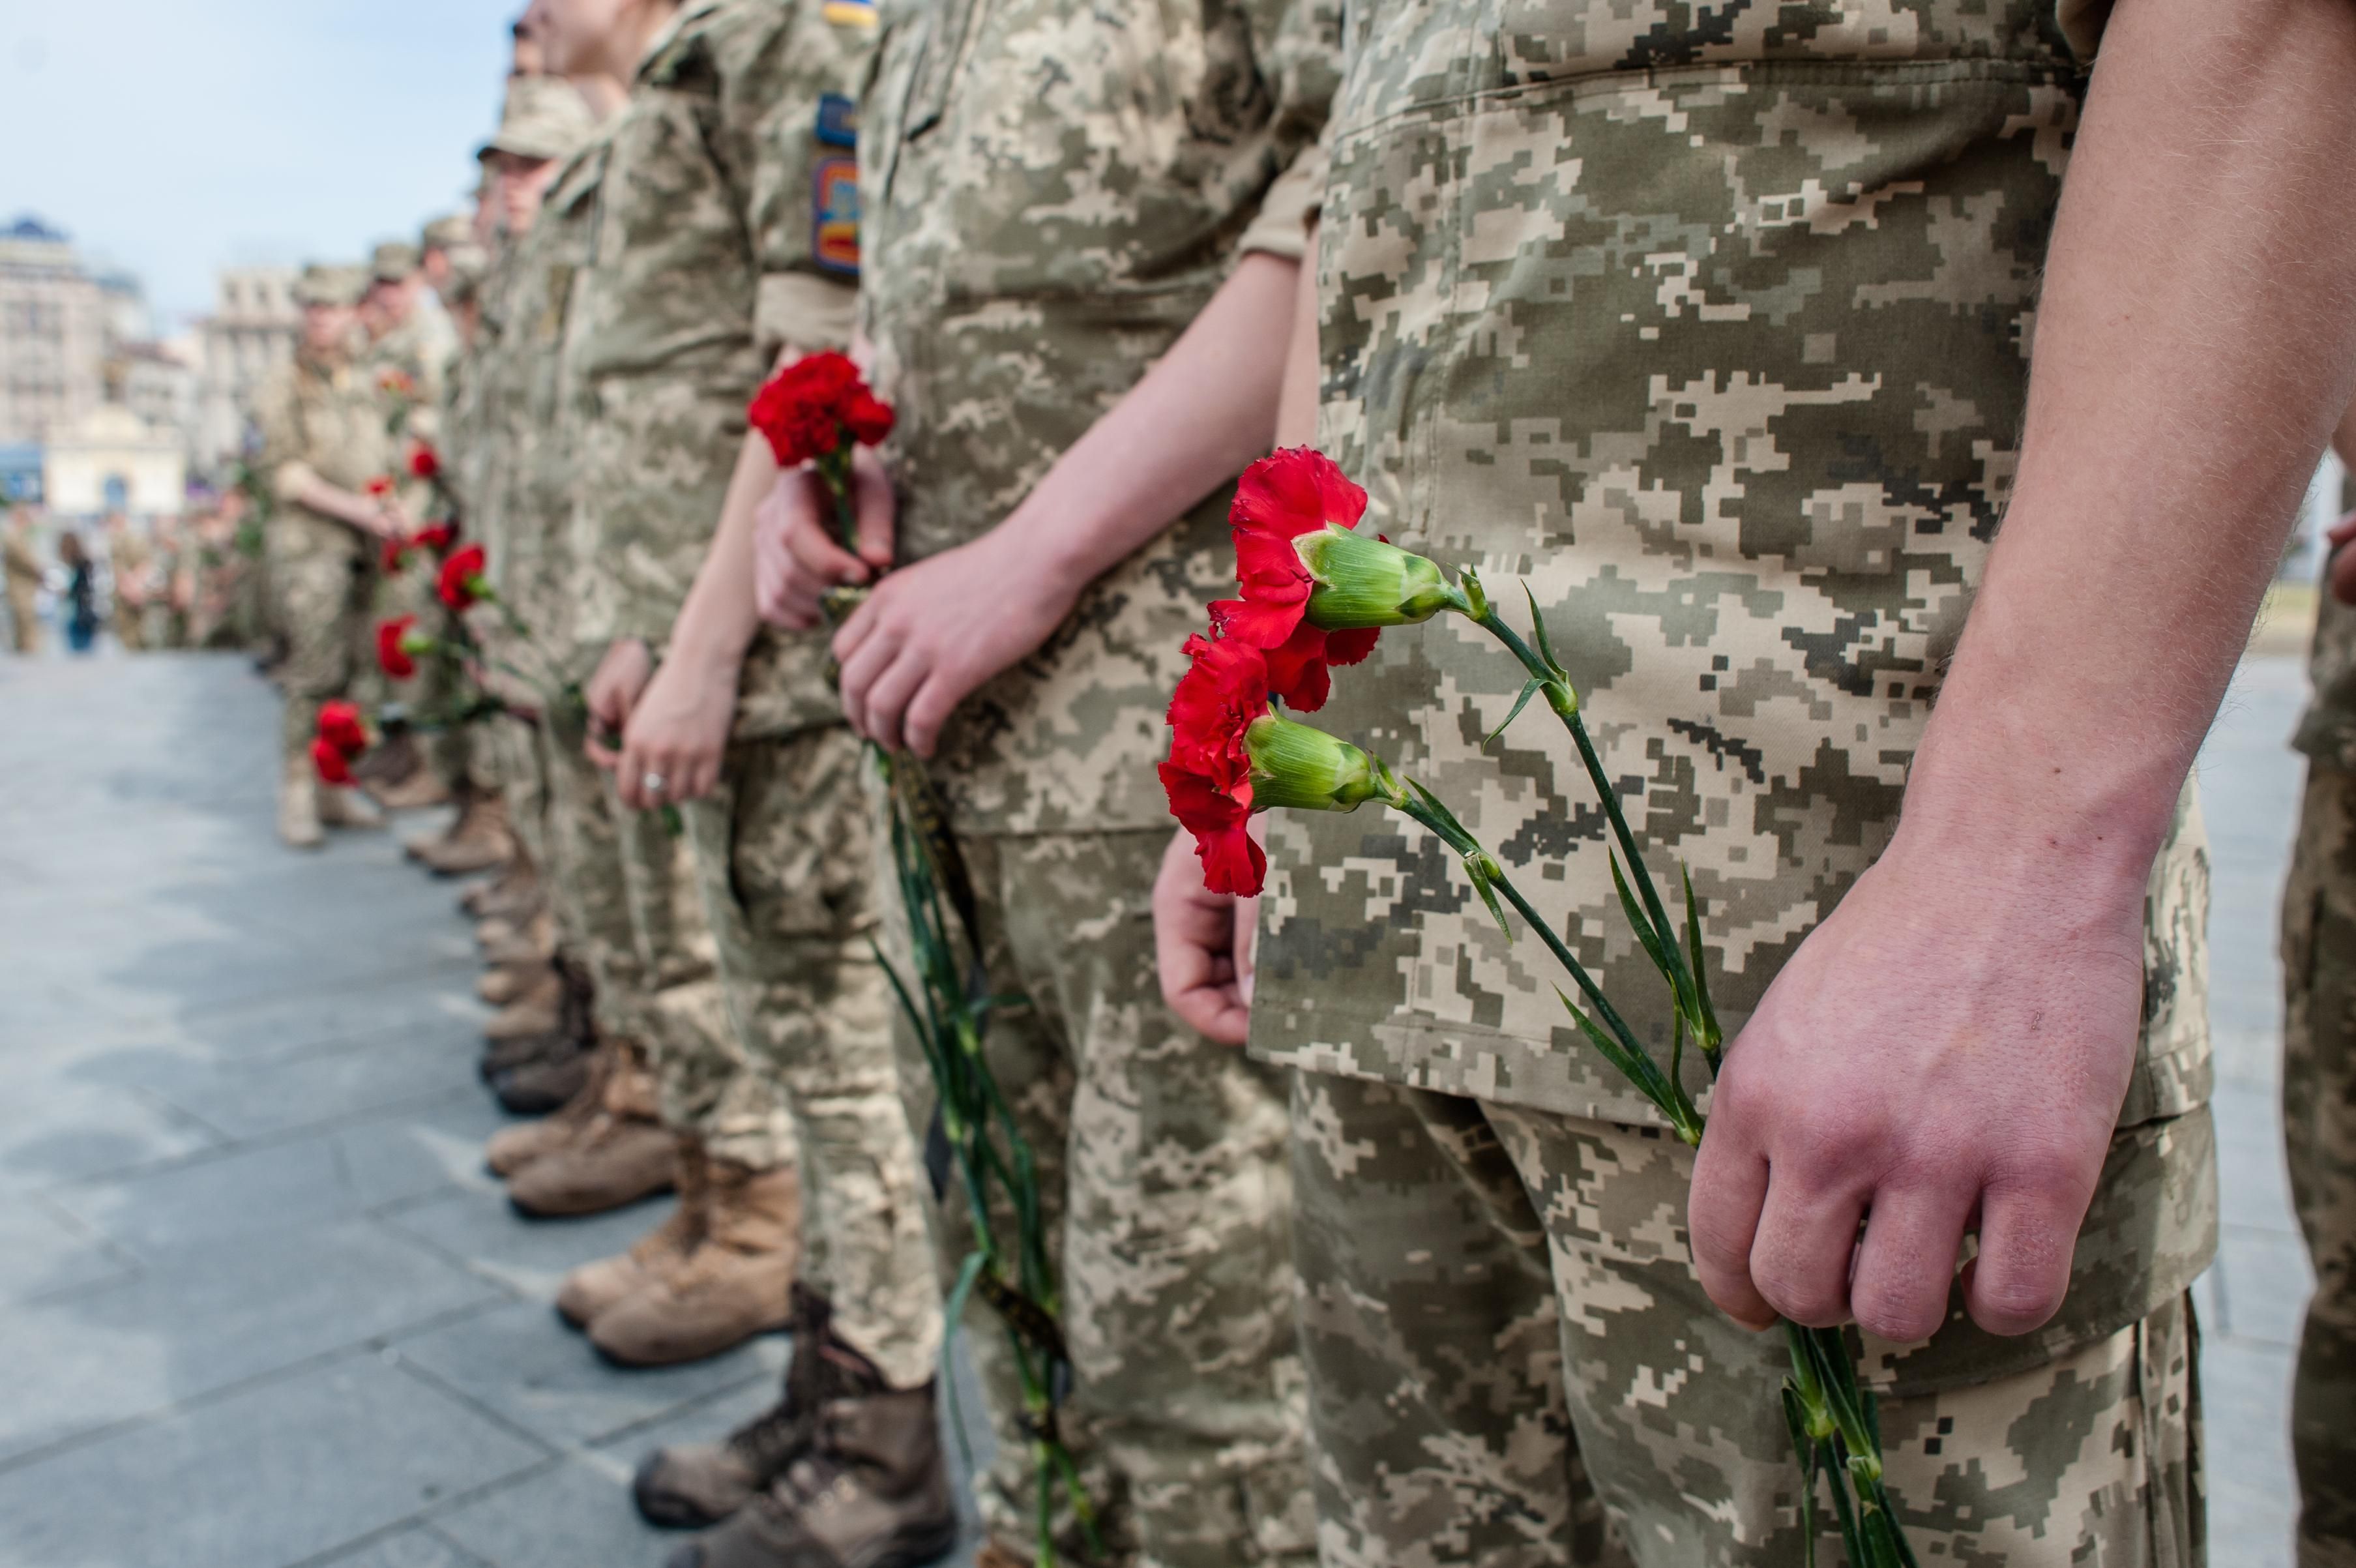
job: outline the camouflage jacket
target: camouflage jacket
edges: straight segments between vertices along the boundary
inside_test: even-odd
[[[572,515],[578,491],[574,472],[575,433],[561,404],[562,352],[579,277],[587,257],[608,145],[603,131],[558,174],[531,228],[517,243],[487,412],[491,438],[500,442],[498,548],[490,551],[489,575],[562,679],[576,679],[587,672],[572,639]]]
[[[0,545],[0,566],[5,566],[5,575],[9,587],[37,588],[45,579],[44,570],[27,538],[12,528]]]
[[[268,380],[258,397],[256,417],[262,442],[262,468],[271,476],[280,503],[272,513],[273,549],[281,553],[327,552],[362,555],[365,542],[350,526],[288,501],[287,491],[300,474],[307,472],[339,489],[359,492],[387,471],[390,452],[381,415],[362,372],[349,362],[325,365],[308,354],[300,353]]]
[[[847,251],[821,243],[829,207],[855,179],[850,114],[873,32],[873,9],[838,0],[691,0],[649,54],[612,129],[587,271],[568,328],[562,401],[583,434],[574,551],[575,635],[586,645],[632,637],[661,649],[711,543],[745,432],[744,407],[784,341],[803,349],[841,348],[848,341],[857,264],[855,226]],[[840,717],[823,635],[764,633],[748,658],[739,735],[780,732]]]
[[[2339,603],[2325,587],[2321,591],[2308,671],[2313,693],[2293,740],[2295,747],[2322,766],[2356,773],[2356,607]],[[2356,475],[2344,480],[2340,507],[2343,514],[2356,510]]]
[[[2024,411],[2029,322],[2083,80],[2048,0],[1858,0],[1706,16],[1687,6],[1372,0],[1353,8],[1346,79],[1334,108],[1321,247],[1323,445],[1373,496],[1366,527],[1485,575],[1494,598],[1520,612],[1526,582],[1575,682],[1606,769],[1665,888],[1687,865],[1705,914],[1710,986],[1731,1035],[1796,948],[1891,840],[1910,765],[2004,510]],[[1622,1123],[1659,1118],[1577,1035],[1539,943],[1506,944],[1444,847],[1395,816],[1274,815],[1254,1029],[1260,1053],[1282,1062]],[[1667,1055],[1668,998],[1622,915],[1607,865],[1606,821],[1565,738],[1539,704],[1484,750],[1522,685],[1521,669],[1468,622],[1447,618],[1385,637],[1369,664],[1339,672],[1320,725],[1372,747],[1434,789],[1506,864],[1643,1035]],[[2164,1124],[2206,1103],[2205,850],[2190,789],[2147,897],[2145,1035],[2121,1125]],[[2108,1332],[2190,1282],[2214,1234],[2207,1142],[2157,1133],[2165,1149],[2106,1191],[2086,1232],[2097,1263],[2056,1333]]]
[[[1339,23],[1327,0],[1215,0],[1190,8],[1129,0],[939,0],[888,17],[877,75],[862,104],[862,188],[865,209],[861,315],[882,394],[897,404],[900,424],[883,454],[899,491],[899,552],[916,561],[967,542],[995,525],[1172,345],[1248,251],[1298,256],[1323,166],[1316,145],[1334,79]],[[938,773],[959,826],[969,832],[1136,829],[1167,821],[1153,768],[1167,747],[1162,714],[1183,662],[1178,650],[1229,571],[1224,489],[1098,581],[1045,647],[969,697],[944,736]]]

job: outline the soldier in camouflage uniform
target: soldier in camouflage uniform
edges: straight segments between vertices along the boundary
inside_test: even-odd
[[[492,335],[484,325],[483,298],[494,267],[490,253],[474,242],[474,220],[455,217],[434,220],[423,231],[423,268],[453,325],[456,344],[444,376],[436,420],[442,481],[455,506],[462,535],[473,532],[485,489],[484,467],[491,450],[481,427],[484,371]],[[488,890],[474,902],[516,911],[527,901],[532,878],[509,823],[493,762],[493,742],[485,731],[470,726],[444,735],[430,749],[435,768],[459,807],[447,830],[438,837],[408,844],[410,855],[442,875],[465,875],[505,866],[510,870],[500,901],[488,900]],[[508,1000],[511,987],[494,983],[492,1000]],[[430,611],[436,623],[447,613],[436,603]]]
[[[369,343],[358,365],[361,381],[374,394],[386,424],[389,473],[405,530],[423,521],[433,499],[433,486],[410,473],[411,455],[420,447],[433,448],[439,440],[439,409],[447,371],[452,330],[438,306],[421,303],[417,252],[404,242],[386,242],[374,248],[370,284],[359,315]],[[441,769],[429,764],[429,748],[410,727],[418,716],[446,710],[456,685],[445,662],[431,659],[409,680],[398,682],[373,666],[368,674],[385,702],[386,737],[355,768],[356,777],[380,804],[392,811],[440,805],[450,798]],[[434,559],[426,553],[409,553],[396,564],[388,557],[372,608],[378,619],[413,614],[430,634],[440,620]]]
[[[807,622],[818,584],[901,562],[836,639],[849,716],[879,743],[930,756],[980,897],[978,938],[993,989],[1028,1001],[993,1015],[986,1049],[1036,1155],[1076,1381],[1063,1418],[1116,1562],[1164,1564],[1307,1562],[1311,1549],[1290,1282],[1283,1078],[1177,1024],[1156,993],[1148,899],[1160,854],[1162,714],[1185,635],[1228,567],[1224,519],[1236,472],[1267,446],[1339,33],[1333,8],[1252,0],[1188,10],[1049,0],[949,0],[888,15],[878,72],[862,104],[862,331],[899,423],[882,456],[899,507],[890,543],[868,532],[863,567],[833,547],[809,500],[787,534],[798,564],[773,607]],[[996,1466],[978,1482],[994,1564],[1032,1559],[1033,1485],[1021,1397],[1000,1323],[977,1303],[966,1326],[1000,1434]],[[901,1073],[916,1128],[931,1120],[931,1079],[904,1026]],[[971,1243],[954,1209],[937,1235],[945,1279]]]
[[[786,1403],[719,1444],[659,1453],[641,1473],[639,1505],[660,1523],[710,1523],[759,1498],[725,1533],[689,1549],[712,1564],[781,1561],[794,1540],[815,1540],[845,1562],[926,1556],[957,1529],[933,1404],[939,1299],[889,1036],[886,982],[872,955],[871,851],[857,742],[841,721],[822,636],[762,633],[750,592],[753,508],[776,479],[766,440],[745,431],[744,405],[771,362],[848,339],[857,252],[828,248],[823,209],[853,169],[850,111],[874,27],[869,7],[807,0],[690,0],[646,53],[615,130],[599,238],[567,351],[584,435],[577,627],[611,647],[588,694],[598,719],[626,737],[614,779],[624,806],[643,811],[681,801],[740,1040],[670,1041],[658,1056],[668,1122],[700,1142],[710,1169],[743,1191],[792,1181],[797,1145],[806,1220],[792,1308],[798,1338]],[[730,1218],[716,1201],[703,1248],[583,1270],[569,1290],[612,1298],[591,1328],[598,1343],[637,1336],[662,1319],[723,1318],[728,1279],[759,1264],[716,1244]],[[779,1424],[803,1419],[814,1369],[851,1374],[827,1397],[909,1437],[884,1467],[850,1463],[825,1441],[774,1442]],[[573,54],[566,6],[550,6],[551,58]],[[763,1326],[743,1316],[724,1335]]]
[[[1398,818],[1274,816],[1252,1041],[1301,1071],[1294,1108],[1300,1248],[1323,1556],[1329,1565],[1798,1563],[1797,1471],[1775,1391],[1787,1368],[1774,1313],[1828,1326],[1856,1316],[1901,1520],[1925,1562],[2187,1563],[2202,1560],[2196,1338],[2184,1290],[2212,1253],[2216,1223],[2204,993],[2205,851],[2185,770],[2230,670],[2314,448],[2305,418],[2351,349],[2344,332],[2255,395],[2296,431],[2216,485],[2206,411],[2252,387],[2202,385],[2157,443],[2149,414],[2087,430],[2141,387],[2200,379],[2211,340],[2248,333],[2290,360],[2310,350],[2261,317],[2173,337],[2148,293],[2198,263],[2119,240],[2115,199],[2183,220],[2182,193],[2127,188],[2159,158],[2171,173],[2239,155],[2171,142],[2227,58],[2348,59],[2342,7],[2298,7],[2303,38],[2222,36],[2246,18],[2158,3],[2118,8],[2094,93],[2110,118],[2061,215],[2082,227],[2040,278],[2102,6],[2032,0],[1704,8],[1382,0],[1355,10],[1320,244],[1323,444],[1374,497],[1365,528],[1533,591],[1656,876],[1689,865],[1704,915],[1708,985],[1735,1037],[1715,1094],[1687,1062],[1713,1122],[1697,1159],[1569,1026],[1538,943],[1508,947],[1449,854]],[[1486,750],[1522,672],[1469,623],[1451,618],[1386,638],[1315,723],[1375,746],[1458,811],[1665,1058],[1670,1009],[1613,894],[1602,814],[1542,708]],[[2115,573],[2095,621],[2064,628],[2071,567],[2145,551],[2174,575]],[[2221,170],[2282,211],[2315,165]],[[2040,353],[2095,386],[2027,395],[2031,309]],[[2057,779],[2115,764],[2123,781],[2083,816]],[[2282,91],[2302,114],[2345,93],[2295,66]],[[2237,205],[2217,230],[2304,247]],[[2134,703],[2137,738],[2113,753],[2094,741]],[[1951,1272],[1967,1223],[1983,1235],[1972,1270]],[[2131,313],[2151,363],[2106,330]]]
[[[766,6],[741,15],[745,27],[711,27],[710,8],[645,5],[592,17],[557,4],[544,11],[544,47],[570,79],[595,79],[594,97],[627,97],[602,134],[600,196],[566,324],[555,408],[570,462],[571,510],[564,542],[568,637],[585,664],[606,662],[616,634],[662,618],[608,585],[643,568],[648,542],[709,532],[725,489],[747,371],[719,317],[700,311],[701,268],[668,272],[662,244],[695,235],[682,187],[710,183],[712,159],[724,157],[721,178],[748,177],[759,153],[759,83],[729,80],[776,43]],[[601,778],[602,812],[616,822],[636,944],[655,982],[643,1044],[682,1164],[695,1171],[676,1214],[626,1254],[589,1264],[569,1277],[558,1305],[611,1358],[634,1364],[699,1359],[786,1321],[797,1251],[798,1180],[787,1119],[772,1081],[749,1069],[728,1015],[685,842],[662,831],[664,801],[622,801]],[[591,685],[589,754],[571,766],[607,765],[619,712],[600,695],[604,676]],[[742,207],[726,213],[725,231],[742,247]]]
[[[481,530],[491,584],[533,634],[530,646],[519,645],[493,611],[475,611],[477,636],[535,682],[506,694],[538,715],[530,725],[501,725],[509,813],[547,881],[556,938],[573,994],[595,993],[590,1009],[597,1034],[619,1041],[643,1036],[649,988],[629,918],[616,824],[605,806],[601,782],[579,749],[586,729],[562,688],[584,674],[569,637],[569,535],[573,494],[567,432],[558,415],[559,355],[576,277],[586,260],[603,148],[581,95],[557,79],[528,78],[510,86],[510,110],[489,150],[506,190],[513,236],[509,276],[498,297],[498,335],[485,367],[485,417],[497,458],[487,478]],[[519,998],[485,1065],[510,1109],[551,1111],[593,1088],[586,1034],[564,1006],[561,985]],[[540,1212],[578,1212],[582,1204],[611,1206],[616,1193],[667,1185],[669,1166],[641,1113],[615,1119],[629,1179],[583,1187],[566,1164],[530,1176],[540,1149],[520,1134],[492,1153],[519,1202]],[[642,1109],[648,1093],[641,1085],[619,1098]]]
[[[4,535],[0,533],[0,575],[4,575],[6,601],[9,608],[13,648],[18,654],[32,654],[38,650],[37,596],[46,573],[33,547],[31,512],[22,505],[10,506]]]
[[[383,424],[352,362],[353,313],[367,284],[360,268],[314,265],[305,269],[295,289],[305,315],[303,338],[294,360],[266,383],[257,401],[263,456],[276,502],[266,534],[269,582],[288,653],[279,673],[284,702],[279,832],[293,847],[316,847],[327,825],[375,826],[375,813],[350,791],[319,785],[308,754],[321,703],[349,693],[362,656],[377,546],[399,526],[381,501],[364,493],[369,481],[385,472]]]
[[[2283,1102],[2292,1192],[2318,1282],[2305,1318],[2293,1402],[2293,1443],[2302,1499],[2298,1541],[2298,1568],[2356,1568],[2356,553],[2346,547],[2356,532],[2356,478],[2342,488],[2343,521],[2331,535],[2335,549],[2310,660],[2313,697],[2293,741],[2308,760],[2305,796],[2283,907],[2282,959],[2286,993]],[[2356,471],[2356,411],[2334,438],[2339,454]]]

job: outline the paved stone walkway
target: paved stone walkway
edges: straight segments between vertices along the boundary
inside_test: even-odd
[[[786,1346],[773,1337],[712,1364],[650,1375],[606,1369],[546,1305],[566,1267],[622,1247],[653,1221],[654,1208],[576,1223],[529,1224],[512,1216],[477,1158],[499,1116],[476,1081],[476,963],[451,892],[403,865],[390,835],[341,836],[321,855],[287,854],[269,836],[273,698],[235,660],[158,656],[0,662],[0,1568],[652,1568],[666,1545],[628,1508],[626,1476],[648,1445],[717,1433],[768,1402]],[[2286,1382],[2307,1275],[2288,1214],[2274,1107],[2274,906],[2296,800],[2297,766],[2282,746],[2301,693],[2295,661],[2254,660],[2203,760],[2218,865],[2215,932],[2226,1242],[2222,1262],[2200,1286],[2208,1339],[2214,1560],[2222,1568],[2279,1568],[2289,1560]]]

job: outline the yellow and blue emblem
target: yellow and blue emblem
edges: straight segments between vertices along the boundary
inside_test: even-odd
[[[860,208],[856,152],[856,106],[852,99],[838,94],[826,94],[819,103],[814,134],[821,151],[813,172],[812,256],[819,270],[842,276],[857,277],[860,261]]]
[[[822,14],[827,22],[834,25],[853,27],[873,32],[878,26],[878,12],[874,0],[823,0]]]

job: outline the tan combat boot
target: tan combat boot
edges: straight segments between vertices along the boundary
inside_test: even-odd
[[[940,1437],[934,1381],[908,1391],[890,1388],[871,1361],[840,1341],[830,1341],[822,1353],[837,1364],[838,1390],[815,1412],[811,1443],[768,1486],[720,1526],[674,1552],[669,1568],[804,1568],[812,1564],[858,1564],[860,1568],[917,1568],[946,1554],[956,1544],[959,1523]]]
[[[451,800],[451,792],[441,778],[431,768],[418,767],[399,781],[368,786],[368,792],[387,811],[398,811],[425,809],[445,804]]]
[[[384,816],[368,798],[356,789],[322,786],[316,790],[317,819],[327,827],[364,830],[381,830],[385,825]]]
[[[478,978],[477,988],[478,997],[492,1007],[505,1007],[519,1000],[554,972],[546,961],[529,964],[497,965],[487,970]]]
[[[610,1211],[672,1188],[677,1174],[677,1139],[658,1121],[656,1083],[633,1047],[617,1052],[603,1089],[599,1111],[563,1145],[521,1165],[509,1180],[509,1200],[518,1210],[532,1218],[573,1217]]]
[[[325,836],[318,809],[319,786],[311,764],[299,760],[289,762],[283,773],[278,802],[277,829],[283,842],[292,848],[316,849],[323,844]]]
[[[586,1127],[604,1109],[605,1090],[623,1046],[616,1042],[603,1042],[591,1053],[587,1079],[581,1091],[547,1116],[500,1129],[485,1144],[485,1165],[492,1174],[505,1179],[531,1161],[568,1146],[584,1133]]]
[[[534,984],[484,1024],[483,1034],[486,1040],[494,1043],[522,1039],[555,1032],[562,1023],[564,989],[562,978],[552,969],[547,969]]]
[[[554,1302],[558,1314],[575,1328],[587,1328],[597,1317],[629,1297],[665,1280],[682,1267],[703,1239],[708,1217],[707,1167],[701,1140],[691,1134],[679,1134],[676,1142],[677,1204],[670,1216],[621,1255],[590,1262],[568,1273]]]
[[[485,793],[470,796],[449,832],[439,839],[411,844],[407,853],[438,875],[452,876],[470,875],[502,865],[515,855],[515,842],[508,824],[504,801],[498,795]]]
[[[487,965],[526,963],[551,959],[556,950],[556,935],[552,914],[543,909],[528,922],[521,930],[509,940],[483,950],[483,959]]]
[[[459,900],[462,910],[477,918],[498,918],[526,921],[543,907],[544,897],[537,873],[528,860],[519,854],[496,878],[469,886]]]
[[[790,1317],[792,1286],[799,1256],[800,1204],[798,1174],[790,1165],[765,1173],[723,1158],[707,1157],[706,1234],[688,1262],[667,1278],[615,1305],[591,1324],[590,1339],[606,1358],[626,1366],[669,1366],[714,1356],[754,1336],[784,1326]]]
[[[634,1478],[633,1496],[641,1515],[651,1523],[669,1529],[703,1529],[735,1514],[813,1446],[818,1435],[817,1413],[830,1401],[858,1392],[852,1362],[829,1354],[830,1304],[799,1283],[794,1287],[789,1331],[793,1348],[779,1402],[717,1442],[669,1446],[653,1451],[641,1464]]]

